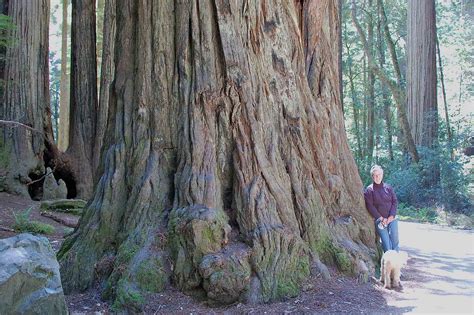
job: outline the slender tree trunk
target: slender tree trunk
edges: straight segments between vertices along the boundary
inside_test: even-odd
[[[97,91],[96,49],[95,44],[96,39],[95,10],[95,0],[72,1],[72,20],[71,35],[72,47],[71,80],[70,121],[69,146],[67,152],[73,161],[74,172],[77,192],[77,196],[81,198],[87,199],[91,197],[93,192],[93,174],[94,156],[99,154],[94,151],[96,132],[97,114],[98,110]]]
[[[350,273],[357,260],[365,261],[372,271],[375,251],[375,234],[361,194],[363,188],[346,140],[340,101],[338,67],[338,0],[308,1],[300,5],[286,1],[186,1],[171,1],[132,1],[127,3],[117,2],[116,68],[109,105],[104,173],[77,230],[64,244],[59,254],[63,284],[66,292],[88,288],[95,278],[107,279],[104,296],[115,297],[115,304],[137,312],[140,308],[139,290],[161,291],[171,276],[175,285],[184,291],[204,294],[211,300],[229,304],[239,299],[251,302],[261,302],[298,294],[301,282],[308,276],[311,259],[318,258]]]
[[[26,196],[30,195],[36,199],[42,198],[42,183],[28,186],[32,181],[41,177],[44,172],[44,163],[43,156],[45,148],[45,141],[54,142],[52,133],[49,86],[48,47],[49,21],[49,1],[45,0],[32,1],[24,0],[8,1],[8,13],[16,27],[10,31],[11,38],[15,40],[13,44],[6,49],[6,61],[2,70],[3,78],[5,84],[0,115],[2,120],[13,121],[32,127],[36,132],[12,125],[6,126],[0,126],[2,133],[0,152],[1,156],[2,182],[3,189],[9,192]]]
[[[61,29],[62,31],[61,35],[62,40],[61,45],[61,72],[60,95],[60,119],[58,143],[58,147],[63,152],[67,150],[69,143],[69,108],[70,104],[69,93],[70,85],[69,87],[68,58],[68,8],[69,0],[62,0],[62,25]]]
[[[441,92],[442,90],[444,109],[446,122],[448,146],[450,151],[451,160],[454,160],[454,155],[452,139],[452,132],[450,124],[449,114],[447,101],[445,85],[444,78],[443,66],[440,51],[438,38],[436,41],[436,45],[438,58],[439,70],[441,86]]]
[[[94,183],[97,183],[99,178],[103,171],[101,168],[104,155],[104,139],[106,131],[108,116],[108,110],[110,98],[111,85],[114,78],[114,72],[115,68],[114,59],[114,51],[116,28],[116,0],[106,0],[104,4],[104,20],[102,53],[101,78],[99,100],[99,108],[97,114],[97,122],[93,162],[93,168],[95,175]]]
[[[367,144],[367,165],[369,169],[371,166],[374,152],[375,124],[375,75],[373,70],[369,66],[367,77],[368,75],[367,90],[367,132],[368,130],[367,137],[368,137]],[[372,12],[373,1],[369,0],[368,3],[369,12],[367,18],[367,33],[369,54],[374,55],[374,24]]]
[[[389,155],[389,159],[392,161],[394,160],[392,144],[392,129],[391,108],[391,104],[390,100],[389,93],[385,84],[381,84],[382,92],[382,97],[383,109],[386,126],[386,135],[387,147]],[[383,35],[386,22],[381,0],[378,0],[377,3],[379,15],[378,24],[378,46],[380,66],[381,70],[385,68],[385,56],[384,37]],[[401,81],[397,74],[397,79],[399,86]],[[394,60],[398,60],[396,56]]]
[[[355,129],[356,143],[357,147],[356,154],[357,160],[362,161],[362,154],[361,137],[359,108],[360,104],[359,100],[358,100],[354,82],[354,74],[352,70],[352,66],[353,62],[352,59],[352,55],[348,52],[350,52],[350,48],[346,40],[346,46],[348,58],[348,66],[347,64],[349,75],[349,80],[350,92],[352,103],[353,118],[354,122]],[[347,29],[347,27],[344,28]]]
[[[384,84],[388,86],[394,98],[398,111],[399,123],[405,138],[404,141],[407,149],[414,162],[419,162],[419,156],[415,143],[411,134],[405,107],[405,94],[401,87],[391,80],[388,76],[377,64],[370,52],[365,35],[357,19],[355,0],[352,0],[352,20],[356,28],[363,45],[365,53],[367,54],[369,60],[369,64],[373,69],[382,82]]]

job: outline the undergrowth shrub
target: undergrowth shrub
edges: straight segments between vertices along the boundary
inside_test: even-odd
[[[29,208],[15,215],[14,213],[15,223],[12,228],[18,232],[26,232],[38,234],[53,234],[55,230],[53,226],[37,221],[33,221],[29,219],[33,207],[29,207]]]

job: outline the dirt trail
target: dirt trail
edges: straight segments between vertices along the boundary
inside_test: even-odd
[[[407,251],[410,257],[407,268],[402,276],[403,289],[399,291],[386,291],[384,296],[388,305],[404,310],[410,313],[459,313],[474,314],[474,231],[456,230],[448,227],[426,224],[400,222],[399,227],[401,249]]]

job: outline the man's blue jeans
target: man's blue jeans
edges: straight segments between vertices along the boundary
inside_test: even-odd
[[[377,232],[381,239],[383,250],[385,252],[389,250],[394,250],[399,251],[399,246],[398,223],[398,219],[395,219],[387,226],[383,229],[378,228],[379,219],[375,221],[375,225]]]

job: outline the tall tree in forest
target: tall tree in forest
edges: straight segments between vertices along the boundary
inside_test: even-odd
[[[383,35],[385,32],[385,28],[389,28],[386,24],[386,19],[382,1],[378,0],[377,3],[378,18],[377,27],[378,49],[380,69],[385,69],[385,43],[384,38],[388,37],[391,42],[390,34]],[[387,149],[390,161],[394,159],[392,143],[392,130],[391,105],[388,88],[385,84],[382,84],[381,91],[382,96],[383,110],[386,126]],[[397,65],[399,59],[395,58]]]
[[[140,290],[160,291],[170,280],[183,291],[205,293],[210,300],[228,303],[241,299],[256,302],[297,295],[301,283],[308,275],[312,259],[319,259],[346,272],[354,272],[355,261],[365,262],[372,271],[376,245],[374,231],[361,194],[362,184],[346,140],[340,101],[338,63],[339,27],[338,0],[293,2],[287,1],[169,1],[116,1],[117,22],[115,78],[109,105],[104,172],[79,227],[64,243],[59,253],[63,286],[67,292],[87,289],[95,280],[106,280],[104,296],[115,297],[115,307],[123,306],[135,311],[140,309]]]
[[[49,25],[49,0],[30,1],[26,0],[18,0],[16,1],[3,1],[3,5],[9,9],[6,13],[10,16],[15,27],[10,30],[10,34],[15,43],[6,48],[6,61],[1,70],[5,84],[4,91],[1,101],[0,114],[1,120],[14,122],[18,124],[1,125],[0,154],[0,168],[4,172],[1,185],[4,190],[22,195],[36,197],[41,194],[40,185],[33,182],[44,174],[44,157],[45,142],[53,143],[49,97],[48,43]]]
[[[103,146],[107,123],[108,111],[108,107],[110,96],[111,85],[114,78],[115,65],[114,64],[114,51],[116,28],[116,0],[105,0],[104,6],[104,10],[101,54],[102,58],[100,75],[99,108],[97,114],[97,122],[93,160],[93,169],[95,173],[94,182],[95,184],[97,182],[102,172],[99,168],[101,167],[100,161],[103,160],[104,147]]]
[[[435,4],[434,0],[428,0],[424,1],[408,1],[408,27],[407,54],[407,110],[409,119],[410,129],[416,145],[428,148],[434,148],[438,142],[438,121],[437,98],[437,79],[436,56],[436,21]],[[431,185],[439,182],[439,169],[436,168],[429,170],[429,181]]]
[[[367,117],[367,146],[366,150],[367,164],[369,170],[371,168],[375,144],[375,84],[375,74],[372,67],[369,66],[367,76],[367,83],[366,87],[367,91],[366,97]],[[373,56],[375,51],[374,48],[375,44],[374,25],[373,4],[373,0],[368,0],[367,31],[367,38],[369,53]]]
[[[404,143],[413,160],[417,163],[419,160],[419,155],[412,135],[410,131],[410,127],[407,115],[405,103],[405,93],[401,82],[395,82],[390,78],[384,70],[380,68],[370,50],[366,36],[358,20],[355,0],[352,0],[351,7],[351,15],[353,23],[356,28],[368,59],[369,65],[379,78],[383,84],[385,84],[390,90],[393,96],[398,111],[399,123],[404,139]],[[392,60],[395,58],[394,52],[390,48]],[[397,74],[397,81],[401,79],[401,75]],[[397,67],[394,64],[394,66],[397,71]]]
[[[69,108],[70,104],[69,93],[70,86],[69,85],[68,60],[68,8],[69,0],[62,0],[62,12],[61,41],[61,72],[60,95],[60,117],[59,121],[58,144],[59,149],[63,152],[67,150],[69,143]]]
[[[98,104],[97,95],[97,77],[95,36],[96,32],[95,0],[72,1],[72,16],[71,39],[72,46],[71,69],[70,129],[69,134],[69,146],[67,152],[73,162],[71,165],[74,169],[77,196],[87,199],[92,196],[94,171],[93,167],[95,139]]]

